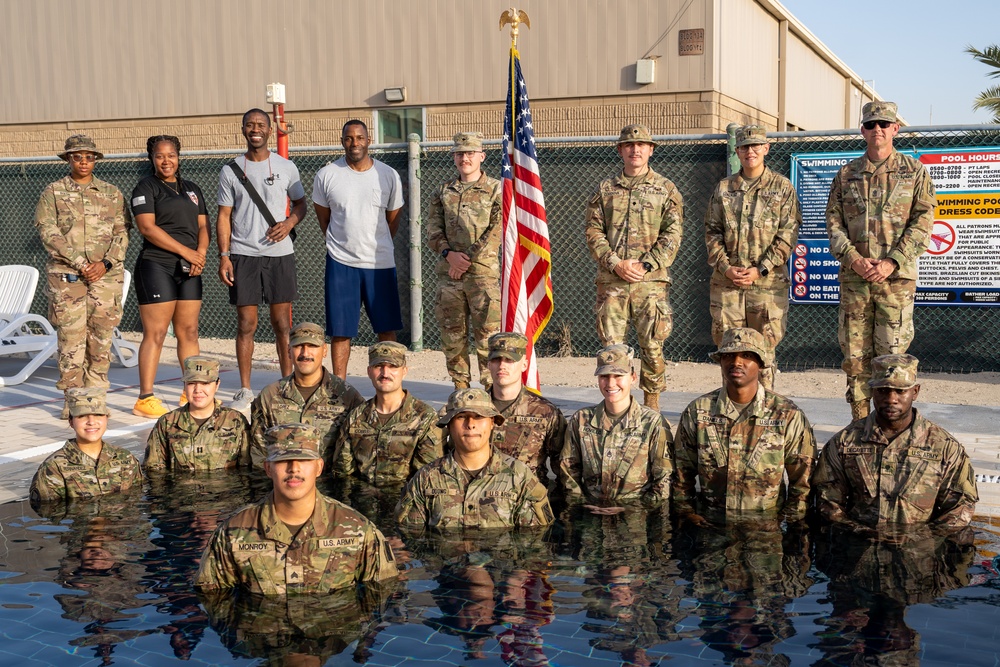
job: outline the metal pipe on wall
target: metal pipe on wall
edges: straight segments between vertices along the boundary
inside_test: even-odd
[[[420,184],[420,136],[414,132],[407,136],[408,157],[409,223],[410,290],[411,350],[415,352],[423,351],[423,334],[422,321],[423,317],[422,302],[423,283],[422,278],[422,247],[421,238],[422,234]]]

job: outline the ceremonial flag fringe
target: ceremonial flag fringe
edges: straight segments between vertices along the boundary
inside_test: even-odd
[[[528,367],[524,374],[524,385],[537,392],[541,389],[534,346],[551,318],[553,308],[550,243],[527,89],[523,78],[517,48],[511,47],[509,81],[503,132],[502,183],[503,219],[501,298],[503,331],[523,333],[528,339],[527,351]]]

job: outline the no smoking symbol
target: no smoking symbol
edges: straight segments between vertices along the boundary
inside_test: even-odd
[[[808,265],[807,260],[803,257],[797,257],[794,261],[794,265],[795,269],[801,271],[806,269]]]

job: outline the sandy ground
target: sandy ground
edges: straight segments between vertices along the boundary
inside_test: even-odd
[[[960,405],[1000,406],[1000,373],[974,373],[970,374],[930,374],[921,376],[921,402]],[[792,397],[844,399],[845,383],[843,373],[835,368],[779,373],[776,382],[778,392]],[[594,359],[573,357],[539,359],[542,384],[583,387],[595,386]],[[667,362],[667,392],[708,392],[721,385],[720,370],[710,363]],[[408,379],[427,381],[448,381],[443,355],[440,351],[427,350],[409,355]],[[232,339],[201,339],[201,353],[219,359],[224,367],[237,368]],[[257,343],[254,358],[254,367],[278,370],[276,351],[272,343]],[[350,376],[364,376],[367,359],[366,347],[353,347],[348,372]],[[163,363],[176,363],[174,339],[168,338],[161,358]],[[126,332],[125,337],[138,342],[140,334]]]

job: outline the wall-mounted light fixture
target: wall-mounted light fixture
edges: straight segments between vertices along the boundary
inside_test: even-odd
[[[385,97],[388,102],[393,103],[404,102],[406,99],[406,89],[405,85],[400,87],[385,88],[384,93]]]

